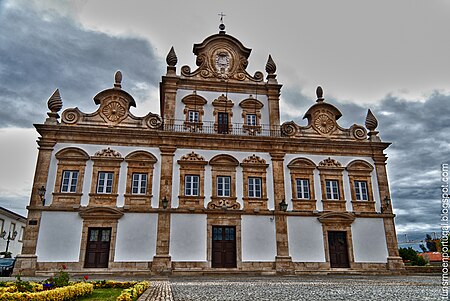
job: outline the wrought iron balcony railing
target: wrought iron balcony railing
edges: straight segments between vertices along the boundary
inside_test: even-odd
[[[271,127],[270,125],[264,124],[253,126],[241,123],[218,124],[210,121],[196,122],[190,122],[183,120],[170,119],[172,120],[164,120],[162,126],[162,130],[166,131],[175,132],[197,133],[210,134],[232,135],[243,136],[262,136],[281,137],[281,131],[279,126],[275,127]]]

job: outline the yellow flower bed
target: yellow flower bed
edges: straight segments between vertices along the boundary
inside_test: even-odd
[[[150,285],[148,281],[144,281],[136,284],[132,287],[123,290],[121,294],[121,295],[118,296],[116,300],[119,301],[133,301],[135,300],[147,290]]]
[[[94,286],[95,289],[102,288],[122,288],[124,289],[129,288],[137,284],[139,282],[135,281],[131,281],[127,282],[108,280],[104,280],[102,281],[95,281],[91,282]]]
[[[0,295],[7,292],[17,292],[17,287],[15,282],[6,282],[6,286],[2,287],[0,287]],[[43,285],[40,283],[33,282],[29,282],[28,281],[29,285],[31,285],[33,292],[38,292],[43,290]]]
[[[0,295],[0,301],[45,301],[52,300],[59,301],[72,300],[79,297],[89,294],[93,293],[94,286],[89,283],[76,283],[76,284],[50,290],[41,291],[32,293],[28,292],[23,293],[17,292],[6,292]]]

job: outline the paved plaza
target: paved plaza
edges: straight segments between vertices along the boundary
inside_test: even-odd
[[[395,300],[439,300],[440,286],[440,276],[339,276],[303,276],[281,277],[244,277],[240,276],[192,278],[188,277],[170,278],[169,280],[174,298],[166,300],[185,301],[202,300],[221,301],[268,300],[272,301],[283,300],[344,300],[382,300],[386,301]]]

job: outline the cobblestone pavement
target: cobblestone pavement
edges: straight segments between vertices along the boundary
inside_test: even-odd
[[[188,277],[170,278],[174,301],[232,301],[236,300],[243,301],[256,301],[319,300],[347,301],[356,300],[380,300],[387,301],[406,300],[410,301],[421,300],[439,300],[440,286],[440,276],[346,276],[328,276],[302,276],[280,277],[214,277],[194,278]]]
[[[151,287],[137,300],[140,301],[174,301],[173,297],[170,284],[168,281],[151,281]]]

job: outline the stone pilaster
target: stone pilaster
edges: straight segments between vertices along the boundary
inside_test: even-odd
[[[170,76],[164,76],[160,87],[164,104],[163,108],[162,116],[166,125],[172,124],[175,117],[176,96],[177,92],[178,79],[174,73]]]
[[[284,160],[285,152],[275,152],[270,154],[272,159],[273,179],[274,196],[276,232],[277,254],[275,261],[277,273],[293,273],[293,266],[291,257],[289,256],[289,252],[287,226],[287,217],[284,213],[280,211],[279,203],[285,198],[284,167]]]
[[[170,213],[172,193],[173,169],[173,159],[176,148],[174,147],[160,147],[161,153],[161,165],[160,184],[159,207],[161,210],[158,214],[157,242],[156,247],[156,254],[153,259],[152,266],[152,271],[159,274],[170,274],[172,269],[171,266],[171,256],[169,255],[170,237]],[[162,200],[165,196],[168,201],[168,205],[167,209],[162,209]]]
[[[398,248],[398,244],[395,227],[394,220],[395,215],[392,214],[391,216],[384,217],[384,224],[386,240],[388,252],[388,259],[387,268],[390,270],[404,270],[404,265],[402,259],[399,255]],[[383,213],[392,213],[392,201],[387,206],[384,202],[386,197],[390,198],[390,194],[388,181],[386,167],[386,158],[384,154],[374,155],[375,171],[376,171],[382,209]]]
[[[267,84],[267,94],[269,107],[269,121],[271,130],[278,130],[280,126],[280,116],[279,103],[281,85],[274,83],[271,83]]]
[[[38,193],[38,188],[47,186],[48,172],[50,168],[50,163],[53,149],[56,143],[55,140],[43,138],[41,137],[38,141],[39,149],[35,173],[28,210],[27,224],[25,228],[22,251],[21,255],[18,255],[16,261],[14,271],[14,276],[19,274],[26,276],[34,276],[35,274],[37,260],[36,249],[37,241],[42,209],[44,208],[40,197]]]

